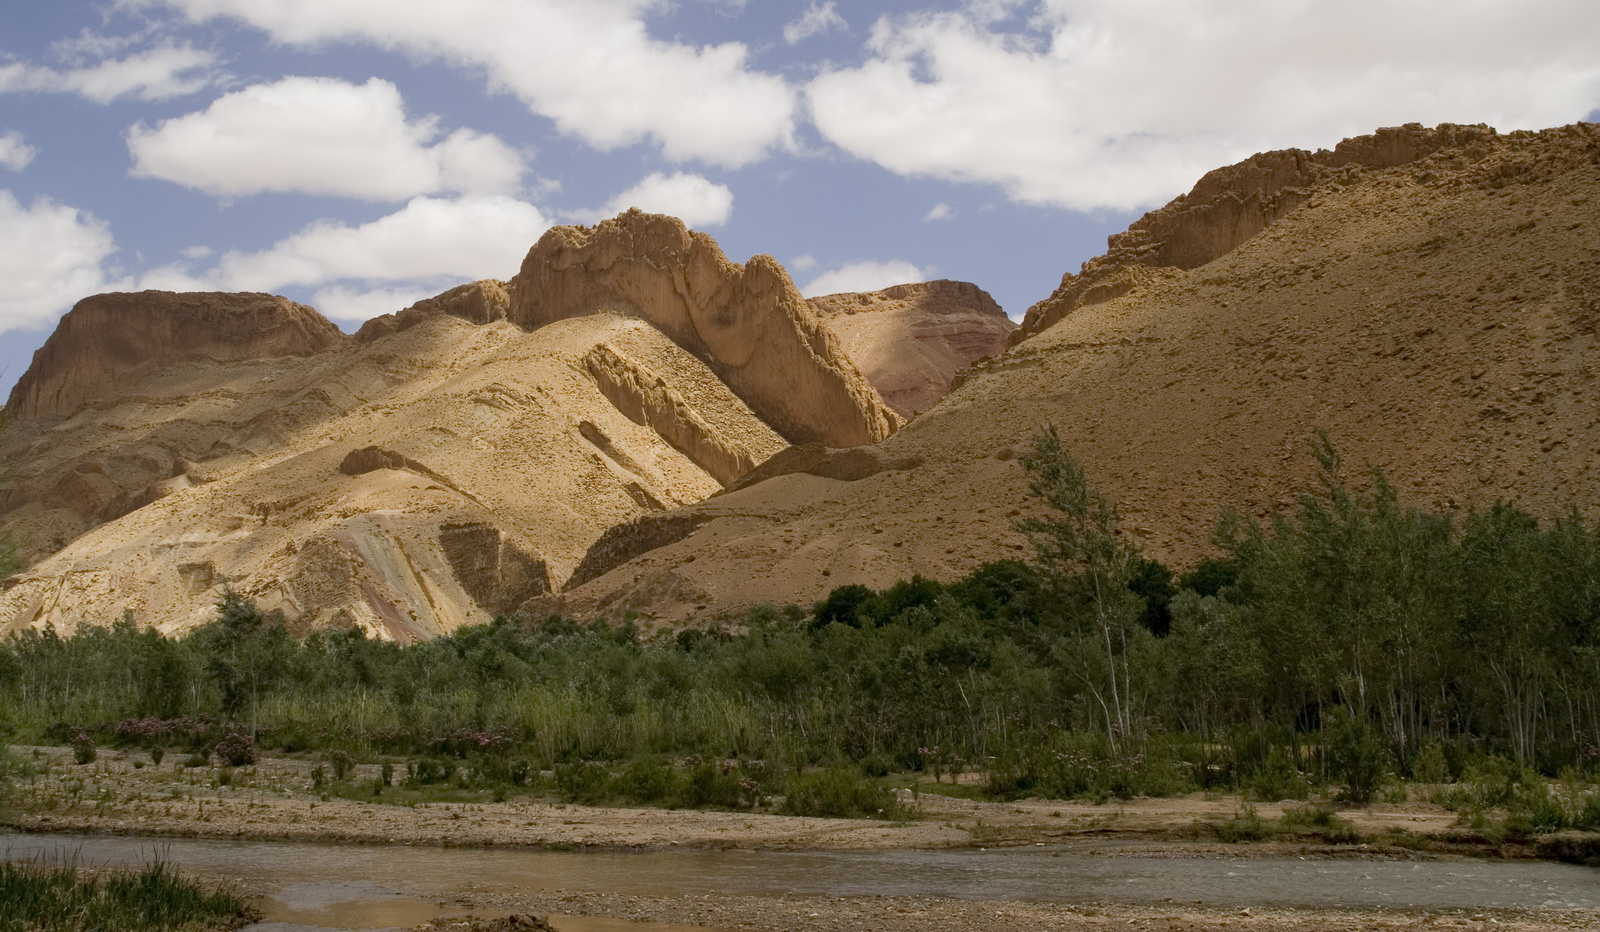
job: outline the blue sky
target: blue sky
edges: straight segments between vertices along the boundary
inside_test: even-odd
[[[1306,0],[916,0],[822,3],[804,0],[8,0],[0,54],[0,392],[7,392],[59,315],[87,293],[144,288],[272,291],[315,305],[347,327],[473,277],[509,277],[536,236],[553,223],[590,222],[631,205],[678,214],[715,236],[734,260],[774,253],[807,293],[874,288],[922,277],[974,280],[1016,317],[1138,215],[1185,190],[1205,171],[1267,148],[1331,146],[1343,137],[1402,122],[1485,122],[1507,131],[1600,117],[1600,5],[1589,0],[1317,2]]]

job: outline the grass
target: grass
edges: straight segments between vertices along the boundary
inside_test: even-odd
[[[240,897],[225,889],[209,889],[179,874],[170,864],[158,859],[137,870],[121,870],[92,874],[80,870],[74,861],[53,863],[42,860],[0,862],[0,932],[200,932],[204,930],[233,929],[259,919],[259,914]]]

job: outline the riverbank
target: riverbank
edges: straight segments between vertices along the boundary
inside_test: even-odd
[[[1251,809],[1268,824],[1299,803],[1247,803],[1238,796],[1193,794],[1177,797],[1106,802],[1039,800],[991,802],[944,795],[925,783],[899,795],[917,817],[904,822],[784,816],[768,813],[630,807],[589,807],[512,795],[496,802],[487,792],[428,799],[390,787],[371,795],[382,776],[378,764],[357,765],[340,785],[317,785],[318,761],[272,756],[245,768],[183,767],[171,756],[158,767],[141,752],[103,752],[93,764],[75,765],[67,748],[15,748],[34,763],[40,774],[16,787],[10,824],[22,831],[440,846],[643,849],[677,847],[788,850],[868,850],[1061,845],[1113,855],[1136,850],[1142,856],[1197,856],[1246,853],[1409,858],[1441,854],[1487,853],[1485,844],[1463,839],[1455,814],[1435,804],[1414,802],[1341,809],[1337,816],[1359,835],[1362,843],[1329,844],[1313,832],[1226,844],[1217,831]],[[1514,844],[1488,852],[1521,857],[1532,853]]]

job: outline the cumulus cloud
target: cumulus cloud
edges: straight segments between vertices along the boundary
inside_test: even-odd
[[[35,200],[31,206],[23,207],[8,190],[0,189],[0,280],[7,284],[0,291],[0,331],[43,326],[84,296],[106,290],[109,284],[103,263],[117,250],[107,224],[86,212],[45,199]]]
[[[76,93],[94,102],[105,104],[124,96],[132,96],[142,100],[162,100],[191,94],[209,87],[216,79],[216,54],[185,44],[164,43],[154,48],[119,59],[106,59],[92,66],[62,70],[20,62],[0,66],[0,92]]]
[[[954,210],[949,204],[943,203],[937,203],[924,217],[925,222],[929,222],[952,219],[955,214]]]
[[[597,210],[579,210],[568,212],[568,217],[579,222],[592,223],[614,216],[630,208],[675,216],[691,227],[700,228],[724,224],[732,217],[733,193],[724,185],[714,183],[699,175],[683,173],[666,174],[655,171],[627,190],[610,199],[605,206]]]
[[[817,3],[813,1],[801,16],[795,20],[785,25],[783,32],[784,40],[792,46],[803,40],[835,29],[844,30],[848,28],[848,24],[836,10],[835,2]]]
[[[1442,16],[1437,4],[1415,0],[1360,0],[1353,4],[1285,4],[1271,0],[1048,0],[1026,5],[992,0],[959,10],[888,17],[875,23],[863,65],[822,72],[805,89],[810,111],[822,135],[848,151],[904,175],[1000,185],[1016,201],[1082,209],[1147,207],[1187,188],[1205,171],[1271,147],[1331,145],[1343,137],[1405,122],[1487,122],[1502,129],[1543,127],[1580,119],[1600,102],[1600,68],[1591,37],[1600,34],[1600,6],[1585,0],[1529,0],[1525,3],[1458,5]]]
[[[15,131],[8,131],[0,135],[0,165],[13,171],[21,172],[28,166],[37,154],[38,150],[26,142],[22,133]]]
[[[922,268],[902,260],[892,260],[885,262],[864,261],[852,263],[821,273],[801,288],[802,295],[809,298],[829,294],[876,291],[893,285],[926,281],[934,271],[932,267]]]
[[[452,199],[417,197],[399,211],[358,227],[323,219],[265,249],[252,252],[228,251],[209,270],[193,272],[183,266],[170,266],[145,275],[141,286],[180,290],[277,291],[290,286],[319,287],[356,279],[367,284],[363,292],[382,286],[396,291],[487,278],[505,278],[515,273],[527,250],[551,224],[535,206],[509,197],[493,196]],[[353,292],[347,290],[333,293],[346,300]]]
[[[760,159],[773,147],[791,146],[796,104],[794,89],[781,77],[750,69],[748,47],[738,42],[701,46],[651,38],[643,16],[660,5],[657,0],[402,0],[164,0],[196,21],[232,16],[267,32],[277,41],[303,47],[334,42],[363,42],[487,74],[490,89],[513,93],[534,112],[552,119],[560,130],[604,150],[649,141],[658,142],[667,158],[738,167]]]
[[[139,123],[129,130],[127,140],[135,175],[164,179],[225,198],[271,191],[349,197],[375,201],[396,200],[447,190],[471,195],[515,193],[526,167],[522,157],[497,137],[463,129],[430,146],[439,132],[435,118],[408,120],[400,93],[393,84],[375,77],[361,86],[332,78],[288,77],[273,83],[256,85],[220,97],[205,110],[167,120],[152,128]]]

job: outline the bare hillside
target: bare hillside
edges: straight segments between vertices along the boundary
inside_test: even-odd
[[[66,316],[11,395],[15,419],[0,451],[14,473],[0,493],[0,523],[20,541],[27,569],[0,587],[0,628],[109,622],[127,610],[142,622],[175,631],[205,621],[227,585],[303,627],[355,624],[386,638],[426,637],[503,613],[567,584],[606,529],[704,499],[732,484],[796,439],[848,444],[883,435],[900,423],[769,256],[740,267],[673,218],[630,213],[592,228],[560,228],[532,248],[518,280],[466,284],[345,335],[313,309],[269,295],[140,293],[94,296]]]
[[[1309,438],[1324,427],[1353,466],[1381,465],[1409,502],[1432,507],[1481,507],[1503,496],[1544,515],[1576,506],[1600,518],[1600,418],[1596,414],[1596,328],[1600,321],[1600,126],[1581,124],[1542,132],[1501,135],[1482,127],[1402,127],[1348,141],[1333,152],[1271,152],[1207,176],[1194,192],[1147,216],[1028,316],[1019,345],[975,370],[955,391],[886,442],[845,451],[795,447],[747,478],[742,487],[679,511],[611,531],[586,562],[594,579],[530,606],[584,614],[632,609],[674,622],[768,601],[807,602],[846,582],[882,586],[915,573],[949,579],[986,560],[1024,553],[1010,523],[1029,507],[1018,457],[1039,425],[1050,421],[1108,494],[1121,503],[1127,528],[1153,555],[1183,567],[1209,552],[1214,521],[1224,505],[1265,517],[1310,481]]]

